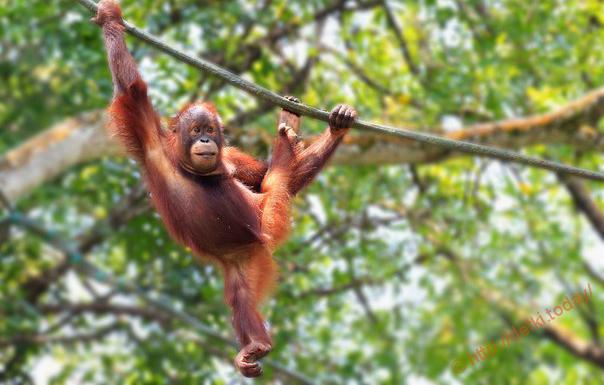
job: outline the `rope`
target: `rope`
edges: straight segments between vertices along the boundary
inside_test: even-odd
[[[236,343],[226,336],[204,324],[188,313],[177,309],[171,304],[172,300],[160,294],[153,298],[148,291],[123,279],[117,278],[86,260],[78,248],[58,236],[56,232],[45,228],[18,211],[11,205],[5,195],[0,192],[0,205],[4,205],[8,212],[7,221],[37,236],[63,253],[66,257],[69,264],[82,273],[123,293],[135,294],[149,305],[164,312],[190,326],[198,333],[209,336],[229,345],[237,347]],[[314,381],[302,374],[292,370],[270,359],[263,359],[264,364],[300,383],[307,385],[315,385]]]
[[[548,160],[533,157],[509,150],[487,146],[469,142],[455,140],[436,135],[367,122],[360,120],[356,120],[351,127],[366,131],[395,136],[419,142],[442,147],[450,150],[513,162],[597,181],[604,181],[604,173],[580,168]],[[274,92],[245,79],[217,65],[201,58],[194,57],[171,47],[156,37],[139,29],[124,20],[126,31],[137,38],[155,47],[165,53],[200,70],[208,72],[221,78],[228,83],[254,96],[293,112],[326,122],[328,122],[329,113],[307,105],[290,101]],[[95,14],[98,6],[93,0],[75,0]]]

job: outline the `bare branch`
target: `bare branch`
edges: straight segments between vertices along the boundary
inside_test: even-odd
[[[382,6],[383,6],[388,24],[393,31],[401,49],[402,55],[411,73],[412,73],[416,76],[420,76],[419,70],[413,60],[410,53],[407,42],[404,36],[403,32],[396,19],[388,3],[388,0],[383,0]]]
[[[170,317],[165,313],[156,311],[150,308],[126,305],[108,303],[101,301],[86,303],[72,303],[44,304],[38,305],[37,309],[43,314],[57,314],[66,312],[75,316],[87,313],[99,315],[110,315],[121,316],[121,315],[137,317],[152,321],[156,321],[163,326],[167,326],[170,322]]]
[[[79,244],[77,248],[80,253],[86,253],[103,241],[107,235],[124,225],[133,217],[139,214],[150,207],[143,198],[146,197],[145,188],[141,185],[133,190],[127,195],[112,209],[107,218],[96,223],[90,230],[79,237]],[[51,285],[62,277],[72,268],[68,258],[64,257],[62,260],[52,267],[35,276],[28,278],[21,286],[27,301],[32,304],[37,303],[39,299],[48,289]]]
[[[576,357],[583,360],[588,361],[599,367],[604,369],[604,350],[600,345],[585,342],[563,329],[551,326],[546,326],[544,329],[544,335]]]
[[[99,158],[106,155],[119,153],[117,145],[105,134],[106,117],[98,111],[85,114],[81,117],[68,119],[8,152],[0,161],[0,183],[10,201],[14,202],[38,186],[51,180],[77,164]],[[478,143],[517,149],[536,144],[559,144],[572,145],[579,150],[604,152],[604,136],[593,128],[604,114],[604,87],[547,114],[475,125],[445,135],[450,138],[472,141]],[[409,140],[369,134],[348,136],[334,157],[333,164],[363,165],[390,164],[421,164],[445,160],[453,155],[451,151],[416,143]],[[248,121],[272,109],[271,105],[263,104],[261,108],[232,119],[232,124]],[[246,134],[237,130],[237,136]],[[245,139],[236,141],[245,144]]]
[[[559,176],[560,181],[562,182],[568,191],[572,198],[576,208],[582,213],[583,213],[602,240],[604,240],[604,212],[598,206],[592,197],[584,182],[576,178],[574,178]]]
[[[109,334],[120,330],[120,323],[115,323],[99,329],[93,332],[87,333],[74,333],[73,335],[61,336],[54,336],[41,334],[29,335],[16,335],[4,339],[0,339],[0,349],[6,348],[10,346],[25,344],[29,345],[34,344],[58,344],[67,345],[77,343],[83,343],[90,342],[102,339]]]
[[[53,179],[75,165],[113,153],[117,153],[117,148],[109,139],[105,132],[106,117],[99,111],[93,111],[74,118],[70,118],[55,125],[12,150],[8,151],[0,160],[0,185],[10,201],[14,202],[20,197],[26,194],[39,185]]]

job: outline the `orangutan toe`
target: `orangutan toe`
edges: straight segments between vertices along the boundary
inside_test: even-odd
[[[263,343],[254,341],[242,348],[235,358],[235,364],[240,372],[246,377],[258,377],[262,375],[262,365],[257,361],[264,357],[270,352],[272,348],[270,344]]]

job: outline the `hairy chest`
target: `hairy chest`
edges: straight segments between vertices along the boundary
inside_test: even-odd
[[[260,211],[254,194],[232,178],[224,177],[202,178],[197,180],[183,177],[176,173],[157,177],[158,173],[150,172],[148,178],[149,186],[155,206],[172,236],[180,243],[191,248],[198,254],[209,254],[217,256],[227,253],[253,243],[260,242],[261,235]]]

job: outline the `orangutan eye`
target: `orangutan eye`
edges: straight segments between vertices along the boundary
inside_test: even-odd
[[[213,133],[214,131],[215,130],[211,127],[208,127],[206,131],[208,133]]]
[[[199,127],[195,127],[193,130],[193,131],[195,134],[199,134],[200,133],[200,129]]]

